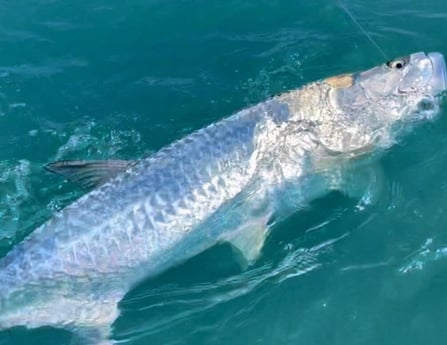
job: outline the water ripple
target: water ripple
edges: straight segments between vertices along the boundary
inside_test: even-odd
[[[433,238],[428,238],[422,245],[405,260],[406,262],[399,268],[399,272],[405,274],[410,273],[414,271],[419,271],[424,269],[427,264],[441,260],[445,260],[447,257],[447,246],[437,246]]]
[[[290,250],[284,258],[275,264],[270,262],[259,267],[255,267],[235,276],[220,280],[215,283],[196,284],[185,288],[172,285],[167,285],[141,293],[122,302],[122,309],[141,315],[147,321],[142,321],[138,327],[134,327],[122,333],[118,336],[127,341],[150,336],[174,327],[219,305],[224,304],[251,294],[256,291],[256,301],[238,311],[238,313],[248,313],[269,291],[268,287],[280,286],[287,280],[307,274],[320,268],[323,263],[319,258],[330,250],[339,241],[345,238],[349,234],[345,233],[336,238],[329,239],[308,248],[299,248]],[[154,318],[155,314],[164,316],[159,318]],[[227,320],[220,320],[220,326]],[[132,305],[139,306],[134,311]]]

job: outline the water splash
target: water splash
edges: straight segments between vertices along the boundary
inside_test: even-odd
[[[23,207],[29,199],[31,194],[29,181],[31,166],[30,162],[26,160],[21,160],[17,162],[0,161],[0,218],[2,222],[0,233],[0,240],[13,238],[15,234],[18,230],[18,226],[23,217]]]
[[[262,69],[260,69],[254,77],[249,78],[244,82],[242,83],[241,88],[246,95],[244,100],[248,105],[263,100],[267,99],[274,95],[299,86],[299,84],[303,79],[303,73],[302,66],[308,57],[302,55],[297,52],[292,52],[281,57],[279,61],[273,57],[268,60]]]
[[[71,159],[98,159],[117,158],[123,155],[123,152],[133,150],[133,152],[141,140],[141,136],[139,132],[135,130],[113,130],[109,131],[93,121],[86,121],[85,123],[77,127],[69,133],[57,134],[62,139],[66,141],[57,150],[54,160]],[[134,158],[142,158],[140,157],[131,157]]]

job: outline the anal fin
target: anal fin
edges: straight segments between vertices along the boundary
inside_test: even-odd
[[[81,310],[80,318],[73,326],[72,331],[80,340],[80,345],[112,345],[115,343],[112,339],[112,325],[119,315],[118,303],[121,298],[121,294],[114,296],[108,296],[108,298],[103,298],[101,301],[87,302]]]
[[[76,336],[79,340],[81,345],[113,345],[114,341],[110,338],[111,332],[111,325],[103,325],[96,327],[88,327],[76,328],[73,330]]]
[[[84,299],[62,299],[53,303],[50,313],[59,313],[58,320],[54,320],[50,324],[51,326],[63,328],[71,331],[75,340],[74,343],[81,345],[111,345],[115,344],[112,338],[112,326],[119,314],[118,303],[122,297],[122,293],[94,297],[89,296]],[[42,325],[46,325],[43,320]]]

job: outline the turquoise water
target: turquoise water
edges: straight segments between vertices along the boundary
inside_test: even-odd
[[[137,0],[128,3],[117,1],[85,1],[17,0],[0,2],[0,256],[56,211],[83,194],[81,189],[41,170],[45,163],[61,159],[139,158],[147,155],[172,141],[244,107],[278,93],[330,75],[368,68],[383,62],[382,56],[334,1],[293,1]],[[227,246],[218,246],[137,287],[120,304],[122,313],[114,326],[114,338],[126,344],[440,344],[445,342],[447,265],[447,110],[435,121],[421,126],[386,153],[377,166],[371,167],[371,177],[378,180],[369,204],[333,192],[274,228],[258,263],[242,273]],[[447,54],[447,4],[443,1],[381,0],[374,2],[358,0],[346,4],[389,57],[434,50]],[[0,333],[0,345],[75,344],[77,340],[68,332],[46,328],[29,331],[19,328]]]

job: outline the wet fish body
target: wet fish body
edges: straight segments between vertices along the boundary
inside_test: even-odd
[[[36,327],[47,325],[72,329],[90,343],[109,344],[110,326],[118,315],[117,304],[129,290],[144,278],[155,275],[176,264],[187,259],[220,242],[230,242],[248,264],[259,256],[267,233],[270,217],[284,215],[331,190],[344,188],[343,167],[355,157],[391,145],[397,123],[414,123],[415,113],[422,121],[426,115],[421,115],[418,106],[423,100],[438,105],[437,94],[446,88],[446,72],[443,56],[438,53],[417,53],[402,59],[400,65],[384,65],[362,73],[343,75],[316,82],[248,108],[177,141],[150,157],[132,164],[114,165],[114,175],[99,186],[64,209],[38,228],[0,260],[0,329],[17,326]],[[94,179],[97,172],[84,170],[83,180]]]

